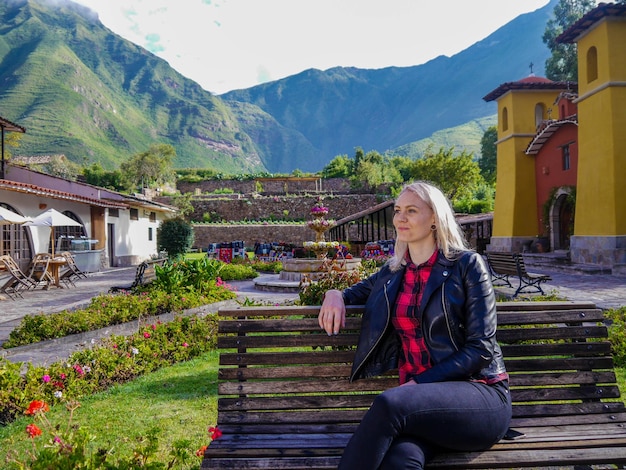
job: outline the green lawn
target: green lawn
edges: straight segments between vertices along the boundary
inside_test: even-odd
[[[94,436],[93,448],[105,448],[118,455],[130,456],[140,437],[145,437],[151,429],[157,428],[160,448],[158,462],[166,462],[171,442],[181,439],[190,439],[192,452],[209,443],[207,428],[216,424],[216,407],[218,352],[211,352],[199,358],[159,370],[123,385],[114,387],[107,391],[81,400],[80,407],[75,413],[75,422]],[[25,426],[33,421],[31,417],[25,416],[5,427],[0,427],[0,468],[4,468],[6,452],[13,448],[23,456],[33,446],[25,431]],[[57,406],[46,414],[52,423],[66,424],[69,414],[64,407]],[[192,468],[198,468],[201,460],[194,456]]]

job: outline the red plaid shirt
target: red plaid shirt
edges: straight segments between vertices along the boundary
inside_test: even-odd
[[[392,320],[394,326],[402,344],[402,354],[399,361],[399,379],[401,384],[407,382],[417,375],[431,367],[430,356],[423,338],[420,321],[417,317],[418,310],[421,303],[423,291],[438,255],[438,251],[436,249],[429,260],[418,266],[409,260],[404,275],[404,281],[400,292],[396,299],[395,309]]]

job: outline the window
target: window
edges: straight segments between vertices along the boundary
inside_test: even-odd
[[[119,217],[119,209],[117,208],[109,208],[108,211],[109,216],[112,217]]]
[[[545,107],[542,103],[538,103],[535,107],[535,125],[537,129],[540,126],[544,120],[544,115]]]
[[[150,222],[156,222],[156,212],[150,212],[149,219]]]
[[[562,167],[564,171],[569,170],[570,168],[570,148],[569,144],[565,144],[567,145],[562,146]]]
[[[55,243],[55,253],[66,250],[71,249],[71,246],[68,240],[74,240],[82,238],[88,238],[82,222],[77,215],[70,211],[63,211],[63,214],[80,224],[79,226],[61,226],[55,227],[54,233]],[[49,248],[47,252],[51,252],[51,248]]]
[[[154,228],[150,227],[148,229],[148,240],[151,241],[153,240],[153,229]]]
[[[590,83],[598,78],[598,70],[597,51],[596,47],[591,47],[587,52],[586,60],[587,70],[587,83]]]
[[[505,106],[502,111],[502,129],[503,131],[507,131],[508,129],[508,110]]]
[[[18,224],[7,224],[0,226],[0,254],[5,255],[11,255],[16,261],[23,260],[32,260],[31,240],[28,229]],[[19,214],[17,210],[11,206],[5,203],[0,203],[0,206]],[[20,262],[21,268],[25,267]]]
[[[139,210],[135,208],[131,208],[130,211],[130,220],[139,220]]]

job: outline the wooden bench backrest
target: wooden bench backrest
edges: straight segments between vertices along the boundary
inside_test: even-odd
[[[237,448],[236,456],[251,458],[271,441],[300,455],[298,436],[309,435],[307,448],[317,444],[309,436],[332,433],[337,456],[376,395],[385,389],[397,385],[396,374],[348,383],[362,311],[360,307],[349,307],[346,327],[340,335],[329,336],[320,330],[317,321],[318,307],[242,307],[220,310],[218,346],[221,350],[218,389],[218,425],[225,435],[208,446],[213,459],[233,457],[233,448]],[[620,396],[616,381],[606,327],[602,323],[604,314],[589,303],[555,302],[498,302],[499,339],[509,372],[514,411],[513,426],[532,427],[535,421],[550,419],[556,424],[578,424],[589,421],[613,424],[626,421],[623,403],[615,400]],[[333,468],[337,461],[328,456],[327,467],[317,461],[321,468]],[[328,446],[327,439],[319,439],[320,447]],[[314,457],[317,451],[312,448],[307,451]],[[222,466],[215,461],[216,468],[231,468]]]
[[[490,266],[496,273],[509,275],[518,276],[518,265],[517,260],[513,253],[489,252],[486,255],[488,262]]]

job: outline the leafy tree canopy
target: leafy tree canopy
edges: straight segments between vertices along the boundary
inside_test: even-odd
[[[546,60],[546,77],[552,80],[559,81],[577,81],[577,51],[576,44],[563,44],[555,42],[557,37],[585,14],[595,7],[595,0],[560,0],[554,9],[554,17],[548,21],[542,39],[552,53],[551,57]]]
[[[490,126],[485,132],[481,140],[481,157],[478,162],[481,174],[487,183],[494,184],[496,180],[497,160],[497,148],[496,144],[497,138],[497,130],[496,126]]]
[[[174,147],[168,144],[154,144],[146,151],[136,154],[127,161],[121,164],[120,168],[124,176],[128,180],[130,188],[139,188],[154,187],[167,182],[174,181],[175,177],[175,173],[172,166],[176,153]]]
[[[472,197],[479,185],[484,183],[478,164],[474,160],[472,154],[464,151],[458,155],[454,156],[454,148],[446,149],[441,148],[437,153],[433,153],[430,149],[426,152],[425,157],[415,161],[411,174],[413,179],[428,181],[438,186],[453,203],[458,200]]]

